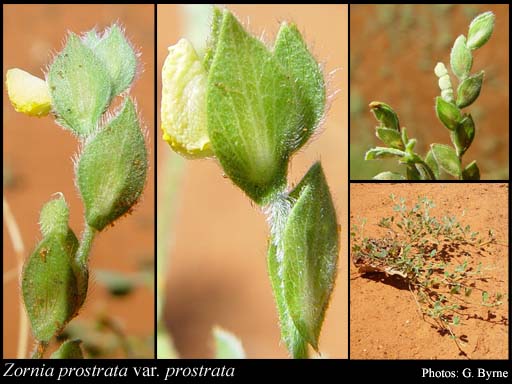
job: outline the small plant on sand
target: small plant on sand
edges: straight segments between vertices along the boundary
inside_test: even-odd
[[[85,224],[80,241],[69,226],[69,208],[63,195],[59,193],[42,207],[39,221],[42,239],[25,262],[21,278],[22,297],[37,345],[32,357],[43,358],[50,342],[60,335],[64,328],[79,312],[87,296],[89,270],[88,263],[92,245],[96,236],[133,209],[143,192],[148,164],[145,141],[134,102],[127,94],[136,76],[138,57],[119,26],[114,24],[100,35],[94,29],[80,37],[73,33],[69,34],[63,50],[55,56],[43,80],[17,68],[7,70],[6,81],[9,97],[16,111],[39,117],[52,113],[58,125],[69,131],[77,138],[80,148],[75,160],[75,182],[85,207]],[[79,358],[83,356],[79,340],[64,341],[51,357],[60,358]],[[108,111],[117,96],[124,97],[117,109]]]
[[[163,83],[161,113],[163,137],[175,151],[189,158],[215,157],[225,173],[248,197],[263,209],[270,227],[268,259],[269,274],[279,314],[282,338],[292,356],[296,358],[308,358],[308,344],[317,350],[320,330],[334,284],[339,246],[336,214],[330,192],[320,162],[314,164],[296,187],[289,189],[287,177],[289,161],[295,152],[308,142],[319,125],[324,114],[326,96],[324,78],[320,67],[309,51],[298,29],[294,24],[283,22],[271,49],[247,32],[231,12],[214,8],[210,37],[205,55],[199,55],[188,40],[183,39],[170,48],[162,72]]]
[[[449,131],[453,147],[443,144],[431,144],[430,149],[424,157],[414,151],[417,139],[409,138],[405,127],[401,127],[397,113],[386,103],[374,101],[369,105],[379,124],[376,128],[376,136],[387,146],[371,148],[365,155],[366,160],[394,157],[398,158],[400,163],[406,165],[407,169],[406,175],[390,172],[383,172],[375,176],[374,179],[385,180],[436,180],[445,178],[449,175],[461,180],[480,180],[480,171],[475,160],[463,167],[462,159],[464,154],[470,147],[474,139],[476,130],[472,115],[462,110],[471,105],[478,97],[482,87],[484,76],[484,71],[471,74],[473,59],[473,51],[482,47],[490,38],[494,27],[495,15],[491,12],[485,12],[474,18],[469,27],[468,36],[460,35],[455,41],[452,48],[450,58],[451,69],[458,82],[456,94],[453,88],[451,78],[445,65],[441,61],[436,65],[434,71],[439,80],[440,96],[436,96],[435,105],[436,115],[440,121]]]
[[[476,265],[471,258],[471,252],[478,252],[490,245],[497,244],[494,233],[491,229],[483,236],[472,230],[469,225],[464,225],[454,216],[433,217],[430,212],[435,206],[432,200],[422,197],[409,209],[404,198],[397,199],[391,194],[395,215],[382,218],[377,225],[386,233],[382,238],[369,238],[364,235],[365,219],[358,225],[353,225],[351,233],[351,255],[353,263],[358,268],[360,273],[384,273],[389,276],[393,276],[403,282],[411,292],[422,315],[431,318],[440,332],[449,334],[461,349],[461,342],[454,327],[461,325],[464,319],[469,319],[467,310],[472,304],[467,301],[474,291],[479,291],[481,295],[481,306],[500,306],[504,299],[504,294],[499,292],[492,294],[478,287],[478,282],[487,280],[482,263]]]

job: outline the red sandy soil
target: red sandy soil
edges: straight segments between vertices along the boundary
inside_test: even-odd
[[[357,224],[361,218],[367,218],[364,237],[379,237],[383,231],[376,225],[381,218],[393,215],[391,200],[389,196],[392,192],[397,198],[404,197],[410,205],[420,197],[426,196],[435,202],[436,206],[430,213],[434,216],[455,215],[463,225],[469,224],[474,232],[487,233],[488,228],[495,231],[498,244],[493,244],[483,252],[472,251],[470,265],[474,266],[482,261],[485,276],[489,278],[487,282],[478,282],[477,287],[492,292],[508,293],[508,228],[508,184],[393,184],[351,184],[350,224]],[[354,359],[464,359],[455,342],[448,336],[441,336],[429,322],[422,320],[410,291],[406,288],[401,290],[395,279],[382,276],[361,275],[353,264],[350,271],[350,356]],[[508,295],[502,306],[491,308],[478,306],[482,296],[476,291],[469,297],[473,305],[463,313],[481,318],[462,319],[463,324],[459,326],[458,332],[467,342],[461,347],[470,359],[508,359]],[[461,218],[462,210],[466,210],[465,216]]]

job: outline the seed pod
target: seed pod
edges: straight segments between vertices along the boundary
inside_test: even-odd
[[[17,68],[13,68],[8,70],[6,74],[6,85],[9,98],[15,110],[30,116],[42,117],[48,115],[51,109],[51,100],[47,83],[43,80],[34,76],[27,72]]]
[[[468,48],[474,50],[483,46],[490,38],[492,34],[495,20],[495,16],[492,12],[488,11],[479,15],[473,19],[469,27],[467,44]]]
[[[387,104],[382,102],[374,101],[368,104],[376,118],[381,124],[381,126],[390,129],[397,131],[400,131],[400,126],[398,116],[394,110]]]
[[[464,108],[472,104],[479,96],[483,81],[484,71],[482,71],[479,73],[468,77],[459,84],[457,91],[457,106],[460,108]]]
[[[80,285],[79,281],[87,272],[80,272],[74,258],[78,247],[78,241],[72,230],[67,225],[67,220],[69,212],[63,196],[46,204],[41,213],[41,230],[44,235],[43,239],[26,261],[22,275],[22,295],[34,336],[39,341],[48,342],[54,335],[58,334],[69,321],[76,315],[84,300],[87,288]],[[51,226],[50,221],[57,223]],[[66,231],[63,227],[66,221]]]
[[[470,49],[466,45],[466,38],[461,34],[455,41],[451,51],[450,60],[451,67],[454,74],[461,80],[468,76],[470,70],[472,66],[472,55]]]
[[[182,38],[176,45],[169,47],[169,53],[164,63],[162,74],[161,128],[163,132],[163,139],[168,142],[172,149],[183,156],[191,158],[198,158],[213,156],[206,123],[206,96],[207,74],[200,59],[189,41]]]
[[[147,168],[147,155],[144,139],[133,102],[127,97],[121,109],[109,123],[102,129],[87,141],[79,158],[76,169],[78,185],[85,207],[87,224],[100,231],[130,210],[140,197],[145,183]]]
[[[444,100],[440,97],[436,97],[436,114],[439,119],[448,129],[452,131],[456,129],[462,118],[462,115],[459,109],[453,104]]]

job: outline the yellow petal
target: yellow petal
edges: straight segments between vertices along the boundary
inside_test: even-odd
[[[48,115],[51,109],[51,100],[47,83],[43,80],[34,76],[27,72],[17,68],[13,68],[8,70],[6,74],[6,84],[9,98],[15,110],[22,113],[32,116],[42,117]]]
[[[162,74],[161,126],[163,133],[163,139],[169,143],[173,150],[182,155],[191,158],[199,158],[213,155],[207,130],[206,117],[206,98],[207,74],[199,57],[189,41],[182,38],[176,45],[169,47],[169,53],[164,63]]]

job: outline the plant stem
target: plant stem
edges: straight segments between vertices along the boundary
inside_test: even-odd
[[[300,337],[301,341],[295,343],[293,347],[293,351],[292,351],[294,360],[295,359],[309,359],[309,353],[307,343],[301,339]]]
[[[82,265],[87,265],[89,255],[95,235],[96,235],[96,230],[87,224],[85,224],[85,228],[82,237],[77,253],[76,260]]]
[[[422,160],[420,163],[421,164],[425,167],[425,169],[429,175],[429,176],[431,179],[432,180],[436,180],[436,178],[433,172],[426,162]]]
[[[25,248],[22,239],[19,228],[14,216],[11,211],[9,205],[4,196],[3,201],[3,213],[9,235],[12,242],[17,260],[17,275],[21,277],[24,261]],[[20,300],[19,311],[19,327],[17,351],[17,359],[27,358],[29,333],[29,325],[28,318],[23,306],[23,301]],[[5,274],[4,276],[4,284],[5,282]]]
[[[33,359],[42,359],[44,356],[44,354],[48,346],[48,342],[38,341],[38,342],[34,351],[31,357]]]

